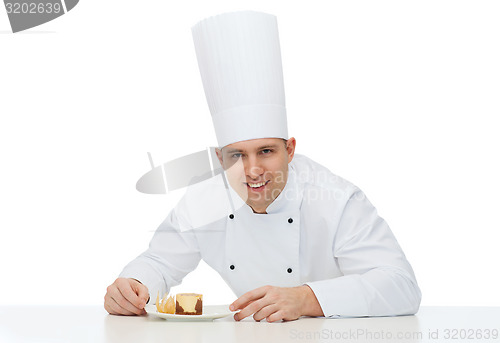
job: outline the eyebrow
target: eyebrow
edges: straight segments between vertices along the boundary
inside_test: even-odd
[[[277,148],[278,145],[276,144],[272,144],[270,145],[265,145],[257,148],[257,150],[261,150],[271,148]],[[239,149],[231,149],[227,150],[227,153],[243,152],[243,150]]]

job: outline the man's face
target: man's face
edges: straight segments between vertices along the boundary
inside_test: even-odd
[[[231,144],[224,147],[221,150],[217,149],[217,155],[221,164],[226,171],[230,185],[246,202],[257,213],[266,213],[267,208],[277,197],[286,185],[288,174],[288,164],[292,161],[295,149],[296,141],[293,137],[287,140],[276,138],[268,138],[248,140]]]

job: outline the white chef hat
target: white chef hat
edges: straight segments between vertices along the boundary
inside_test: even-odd
[[[236,142],[260,138],[281,138],[288,139],[287,121],[280,47],[276,17],[269,14],[249,11],[222,14],[205,19],[196,24],[192,29],[196,53],[206,97],[212,117],[219,146],[223,147]]]

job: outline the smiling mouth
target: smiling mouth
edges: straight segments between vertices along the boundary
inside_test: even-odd
[[[263,188],[269,181],[270,180],[262,182],[256,183],[252,183],[246,182],[247,187],[252,189],[254,190],[258,190]]]

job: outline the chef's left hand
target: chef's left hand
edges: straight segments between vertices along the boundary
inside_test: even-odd
[[[230,306],[230,311],[242,310],[234,315],[234,320],[239,321],[253,314],[254,320],[259,321],[265,318],[268,322],[296,320],[302,315],[317,316],[324,316],[321,308],[313,292],[307,285],[296,287],[285,287],[265,286],[249,291],[233,302]]]

